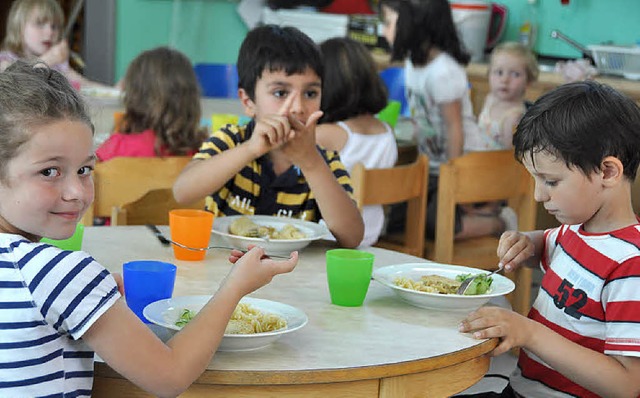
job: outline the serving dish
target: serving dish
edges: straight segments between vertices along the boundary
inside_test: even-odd
[[[470,311],[478,308],[493,298],[505,295],[514,290],[515,285],[510,279],[498,274],[492,275],[493,281],[490,289],[486,294],[476,295],[443,294],[423,292],[397,286],[394,282],[397,278],[403,277],[418,280],[425,275],[437,275],[454,279],[459,274],[469,274],[488,273],[488,271],[474,268],[433,262],[434,263],[407,263],[387,266],[374,270],[373,275],[374,280],[392,289],[397,296],[408,303],[418,307],[447,311],[451,310]]]
[[[269,300],[245,297],[239,302],[246,303],[263,312],[275,314],[284,318],[288,324],[285,328],[270,332],[250,334],[225,334],[219,346],[218,351],[246,351],[259,349],[268,346],[286,334],[296,331],[306,325],[308,321],[308,317],[302,310],[286,304]],[[185,308],[197,312],[210,300],[211,296],[203,295],[199,296],[180,296],[154,302],[146,306],[143,311],[144,316],[151,322],[169,330],[171,335],[182,329],[175,324]]]
[[[247,250],[249,245],[257,245],[263,247],[267,254],[288,254],[293,251],[299,251],[309,245],[312,241],[320,239],[330,234],[326,227],[320,224],[308,221],[292,218],[261,215],[255,215],[253,216],[234,216],[216,217],[213,224],[212,232],[220,237],[230,245],[241,250]],[[247,217],[257,224],[272,227],[280,231],[286,224],[291,224],[303,232],[307,236],[302,239],[272,239],[245,237],[231,234],[229,232],[229,225],[240,217]]]

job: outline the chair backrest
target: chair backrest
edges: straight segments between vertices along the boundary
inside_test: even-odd
[[[359,207],[370,205],[387,205],[396,203],[407,202],[407,224],[402,242],[389,241],[381,237],[376,246],[394,250],[421,257],[423,256],[426,215],[426,210],[428,175],[428,159],[426,155],[420,155],[413,163],[405,165],[382,169],[365,169],[361,163],[356,164],[351,171],[351,176],[355,199]]]
[[[103,162],[97,163],[94,172],[95,198],[93,204],[84,216],[83,221],[85,225],[91,225],[94,217],[111,217],[113,206],[120,206],[138,199],[152,189],[172,188],[174,182],[182,170],[191,160],[191,156],[174,156],[172,157],[119,157]]]
[[[146,224],[165,225],[169,225],[169,211],[175,209],[193,208],[194,209],[203,209],[205,205],[205,198],[199,201],[189,205],[184,205],[176,202],[171,188],[165,188],[151,190],[135,201],[119,206],[113,206],[111,216],[111,225],[115,226],[120,225],[142,225]]]
[[[516,161],[511,150],[476,152],[470,153],[441,165],[439,177],[437,220],[448,220],[452,222],[437,222],[435,238],[435,261],[452,261],[454,249],[454,232],[455,206],[459,204],[505,200],[518,216],[518,228],[523,231],[535,229],[536,206],[533,193],[534,187],[532,178],[523,166]]]
[[[470,153],[441,165],[438,186],[438,203],[435,242],[426,245],[425,257],[438,262],[463,265],[479,268],[496,269],[498,259],[496,254],[499,238],[491,236],[455,241],[455,205],[460,204],[504,200],[515,212],[518,218],[518,230],[523,231],[534,230],[536,225],[536,205],[534,199],[534,183],[532,178],[523,166],[515,160],[512,150]],[[511,300],[514,310],[524,315],[528,312],[531,294],[531,269],[521,266],[516,273],[507,275],[516,281],[516,290],[512,295]]]

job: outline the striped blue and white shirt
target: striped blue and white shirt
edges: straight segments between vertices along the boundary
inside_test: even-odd
[[[0,234],[0,397],[73,397],[90,396],[93,379],[93,353],[81,338],[96,320],[120,298],[115,281],[108,271],[86,253],[65,251],[44,243],[33,243],[18,235]]]

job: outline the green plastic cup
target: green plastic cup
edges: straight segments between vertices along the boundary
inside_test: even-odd
[[[374,259],[374,254],[354,249],[334,249],[326,251],[326,265],[328,285],[332,304],[350,307],[356,307],[362,305],[366,296],[371,279]]]
[[[385,108],[380,111],[377,116],[379,120],[387,122],[392,128],[395,128],[400,114],[401,106],[401,102],[394,100],[390,100]]]
[[[77,251],[81,250],[82,246],[83,237],[84,229],[84,224],[78,223],[75,230],[74,234],[70,237],[66,239],[61,240],[57,240],[46,238],[42,238],[41,242],[47,243],[57,247],[63,250],[73,251]]]

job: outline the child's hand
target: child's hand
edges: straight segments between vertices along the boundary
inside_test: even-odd
[[[240,258],[246,254],[247,253],[243,251],[238,249],[232,249],[231,253],[229,257],[229,261],[233,264],[235,264]],[[257,247],[257,245],[248,244],[248,251],[252,250],[255,247]],[[267,258],[269,257],[265,254],[261,257],[263,258]]]
[[[292,252],[289,259],[281,261],[276,261],[266,256],[263,248],[255,246],[245,253],[238,250],[233,250],[229,258],[234,266],[223,283],[223,285],[237,290],[240,295],[243,296],[269,283],[275,275],[291,272],[297,264],[298,260],[298,251]]]
[[[491,356],[497,356],[515,347],[521,347],[526,346],[530,339],[532,329],[531,324],[533,321],[513,311],[498,307],[486,306],[479,309],[471,313],[463,320],[459,326],[459,331],[464,333],[469,332],[473,332],[473,337],[477,339],[495,338],[499,338],[500,342],[496,348],[492,351]]]
[[[506,271],[513,271],[523,263],[535,254],[535,246],[529,236],[517,231],[506,231],[501,235],[497,251],[500,265],[504,267]]]
[[[289,115],[289,123],[294,132],[282,148],[282,151],[293,164],[300,166],[306,161],[312,159],[313,154],[317,153],[315,131],[318,120],[323,116],[322,111],[316,111],[310,115],[305,124],[292,115]]]
[[[68,61],[69,57],[69,50],[68,45],[66,40],[62,40],[48,49],[46,52],[42,54],[39,58],[46,63],[51,67]]]
[[[292,129],[290,124],[288,115],[292,104],[295,99],[295,95],[290,95],[282,105],[277,114],[264,116],[257,120],[251,137],[249,141],[250,148],[256,158],[261,156],[273,149],[282,146],[288,139],[292,138],[295,133]]]

